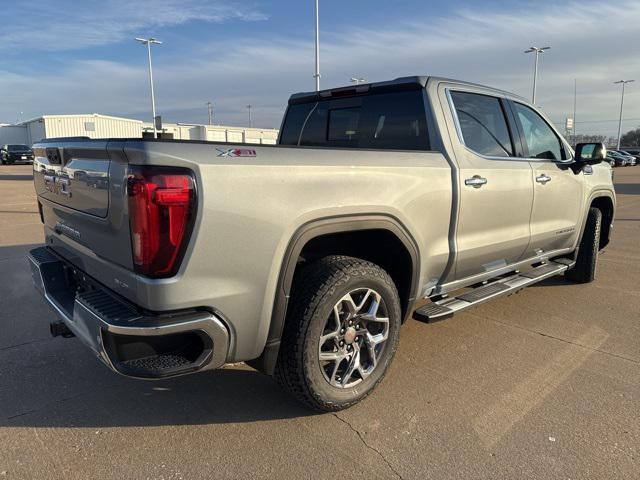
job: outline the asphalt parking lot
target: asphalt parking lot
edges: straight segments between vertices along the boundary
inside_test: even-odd
[[[427,325],[410,320],[403,328],[398,355],[385,381],[367,401],[339,414],[313,414],[290,398],[269,378],[241,365],[168,381],[146,382],[127,379],[108,372],[76,339],[50,338],[47,322],[53,314],[33,289],[24,253],[44,240],[36,207],[29,166],[1,166],[0,183],[3,191],[0,215],[0,479],[92,478],[165,479],[229,478],[367,478],[438,479],[455,478],[628,479],[640,477],[640,167],[616,168],[618,208],[612,243],[600,258],[598,281],[589,285],[573,285],[557,277],[510,297],[491,302],[443,322]]]

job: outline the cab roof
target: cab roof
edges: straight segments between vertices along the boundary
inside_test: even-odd
[[[310,92],[303,92],[290,95],[289,104],[306,103],[310,101],[317,101],[330,98],[363,94],[373,91],[377,93],[385,91],[389,91],[410,90],[424,88],[428,83],[433,82],[439,83],[444,82],[479,88],[501,95],[522,98],[509,92],[479,84],[442,77],[418,75],[414,76],[399,77],[393,80],[340,87]]]

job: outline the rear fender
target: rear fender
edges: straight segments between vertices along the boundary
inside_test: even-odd
[[[409,297],[407,302],[410,306],[415,299],[419,288],[420,262],[417,244],[407,229],[400,221],[393,217],[384,215],[364,215],[360,216],[333,217],[315,220],[300,227],[292,237],[286,250],[280,271],[267,341],[264,350],[260,357],[247,363],[268,375],[273,373],[277,359],[294,275],[300,254],[307,243],[318,237],[331,234],[367,230],[386,230],[396,236],[402,243],[411,257],[412,269],[412,278]]]

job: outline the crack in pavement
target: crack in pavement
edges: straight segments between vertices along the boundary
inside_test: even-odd
[[[478,315],[474,315],[474,316],[506,326],[516,328],[522,330],[559,341],[565,343],[609,356],[630,362],[637,365],[640,365],[640,361],[618,354],[599,349],[600,348],[593,348],[583,344],[574,342],[573,341],[561,338],[525,327],[500,321],[495,319]]]
[[[6,417],[6,420],[11,420],[20,417],[28,415],[32,413],[36,412],[36,410],[29,410],[27,411]]]
[[[6,417],[5,416],[5,420],[10,420],[29,415],[40,412],[55,405],[66,402],[70,401],[75,400],[84,396],[96,393],[106,389],[118,386],[115,383],[111,385],[107,385],[91,390],[84,391],[76,394],[58,399],[52,400],[43,404],[39,407]]]
[[[34,340],[18,344],[11,345],[3,347],[0,348],[0,352],[2,352],[16,348],[17,348],[37,343],[49,341],[51,339],[36,339],[38,340]]]
[[[340,417],[337,413],[333,413],[332,415],[339,420],[345,424],[357,435],[364,446],[377,454],[394,474],[398,479],[403,480],[403,477],[399,473],[380,451],[367,443],[360,431],[355,428],[346,420]]]

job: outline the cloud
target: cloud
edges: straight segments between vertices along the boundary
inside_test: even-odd
[[[34,2],[17,2],[3,11],[3,18],[10,18],[11,22],[4,22],[0,34],[0,51],[22,50],[57,51],[64,51],[117,43],[147,30],[183,25],[195,21],[218,23],[230,20],[259,21],[266,20],[267,16],[248,3],[235,0],[201,1],[195,0],[88,0],[80,3],[56,0],[41,0]]]
[[[536,9],[517,7],[507,10],[496,7],[468,8],[420,22],[408,21],[344,28],[323,24],[321,58],[322,86],[326,88],[346,84],[351,76],[356,75],[375,81],[416,74],[435,74],[491,85],[529,97],[532,83],[533,57],[522,52],[531,45],[551,44],[552,49],[541,57],[538,102],[556,123],[562,123],[565,117],[573,114],[573,79],[578,81],[578,133],[598,132],[616,134],[620,90],[611,83],[622,78],[640,78],[640,58],[637,54],[637,26],[640,22],[640,3],[634,1],[592,2],[560,3]],[[284,33],[265,35],[253,33],[251,37],[231,37],[227,42],[203,43],[185,53],[164,54],[158,49],[154,59],[158,109],[168,121],[203,122],[206,118],[205,101],[213,101],[217,121],[230,124],[246,124],[246,104],[254,105],[254,123],[261,126],[278,127],[289,94],[313,88],[313,37],[288,36]],[[148,118],[148,100],[146,64],[94,61],[75,61],[53,77],[41,78],[0,72],[0,88],[22,93],[0,106],[0,118],[13,119],[16,111],[32,108],[34,114],[60,112],[99,112]],[[167,0],[167,7],[184,13],[154,18],[154,22],[171,21],[184,25],[205,14],[197,2]],[[626,118],[640,119],[640,88],[629,87],[625,103]],[[220,21],[233,15],[224,9],[208,11],[212,21]],[[639,124],[640,120],[629,120],[624,123],[625,130]],[[126,21],[132,24],[145,20],[137,17]],[[231,2],[231,13],[238,6]]]

